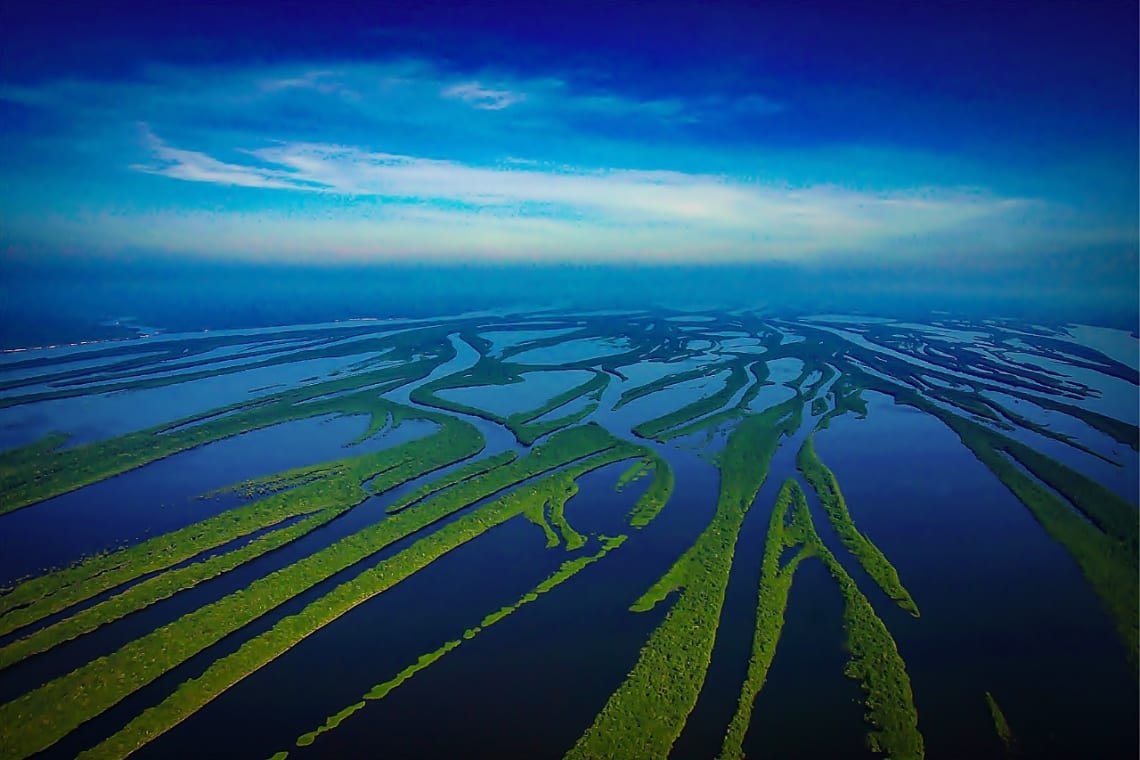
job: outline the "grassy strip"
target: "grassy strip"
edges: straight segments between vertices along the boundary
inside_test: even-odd
[[[658,583],[633,605],[633,610],[647,610],[677,589],[682,589],[676,602],[642,648],[638,662],[567,756],[571,758],[619,757],[666,757],[683,728],[705,680],[726,591],[736,540],[745,516],[766,477],[771,459],[782,436],[798,427],[798,398],[762,414],[747,418],[732,432],[718,463],[722,475],[716,512],[708,527]]]
[[[79,756],[83,758],[122,758],[184,720],[234,684],[290,649],[306,637],[371,598],[390,588],[455,548],[522,513],[535,501],[543,502],[553,494],[565,489],[565,479],[637,454],[629,445],[618,445],[572,467],[570,471],[558,473],[510,492],[424,537],[408,548],[368,569],[307,606],[299,613],[282,619],[268,631],[246,642],[235,652],[216,661],[199,677],[185,682],[161,703],[144,711],[118,732]],[[530,601],[537,595],[532,592],[523,599]],[[421,510],[413,510],[402,514],[411,516]]]
[[[748,381],[748,374],[743,363],[738,361],[731,365],[731,373],[723,388],[713,395],[702,398],[686,406],[655,419],[644,422],[633,428],[634,434],[640,437],[653,439],[663,442],[674,436],[664,434],[669,430],[716,411],[725,406]]]
[[[1140,531],[1136,508],[1103,485],[1015,440],[994,437],[995,444],[1019,462],[1036,477],[1060,493],[1104,533],[1122,544],[1125,550],[1135,560],[1140,543],[1137,538]]]
[[[1136,667],[1140,661],[1140,614],[1138,608],[1139,584],[1137,550],[1129,544],[1127,531],[1121,536],[1110,536],[1077,513],[1071,506],[1023,472],[1006,455],[1014,458],[1034,475],[1069,499],[1087,516],[1100,515],[1106,524],[1115,525],[1119,498],[1100,500],[1102,488],[1066,466],[992,430],[953,414],[906,389],[880,382],[876,388],[895,397],[896,402],[913,406],[936,416],[955,432],[976,458],[989,468],[1029,511],[1050,537],[1062,545],[1076,561],[1086,579],[1113,618],[1130,662]],[[870,387],[876,379],[866,378]]]
[[[581,422],[597,409],[596,403],[560,418],[543,422],[534,422],[539,418],[587,394],[599,399],[609,382],[609,375],[595,369],[593,378],[550,399],[537,408],[507,416],[498,415],[487,410],[443,398],[436,393],[441,390],[496,385],[508,385],[523,382],[520,365],[507,364],[497,360],[484,357],[471,369],[441,378],[417,387],[411,394],[412,400],[427,406],[482,418],[509,428],[521,444],[528,446],[547,434]]]
[[[0,598],[0,633],[10,632],[147,574],[173,566],[233,540],[300,515],[328,511],[330,518],[355,506],[369,496],[359,485],[374,474],[384,473],[384,481],[390,486],[477,453],[484,443],[478,430],[464,421],[433,415],[442,423],[438,433],[385,450],[287,473],[281,477],[292,478],[307,472],[325,471],[326,477],[123,549],[95,556],[76,565],[26,581]]]
[[[919,617],[919,610],[909,593],[902,585],[896,570],[875,544],[856,528],[834,473],[819,458],[814,448],[813,439],[809,435],[797,455],[797,466],[819,498],[820,503],[844,546],[856,558],[867,573],[898,606],[915,617]]]
[[[664,437],[668,441],[706,430],[710,431],[710,440],[713,432],[721,425],[738,420],[748,413],[750,404],[756,397],[764,386],[773,384],[765,381],[769,373],[765,362],[758,361],[753,363],[750,370],[756,380],[750,385],[736,405],[697,419],[667,432]]]
[[[992,694],[986,690],[984,696],[993,721],[995,732],[1008,753],[1014,749],[1015,744],[1015,740],[1007,720]]]
[[[34,445],[0,453],[0,514],[28,506],[195,447],[275,424],[330,414],[365,414],[385,416],[392,411],[392,405],[381,401],[373,391],[307,403],[301,402],[332,392],[352,389],[361,384],[372,384],[384,379],[410,382],[431,372],[433,361],[419,361],[377,372],[286,391],[271,398],[235,405],[179,421],[76,447],[45,452],[43,445]],[[239,410],[189,427],[177,427],[196,420],[213,416],[230,409]]]
[[[735,713],[728,726],[720,755],[725,760],[737,760],[744,757],[743,742],[751,720],[752,710],[756,697],[763,688],[784,624],[786,608],[794,574],[802,560],[814,554],[813,548],[804,546],[782,568],[779,562],[785,551],[804,544],[803,515],[807,514],[804,494],[794,480],[787,479],[781,488],[770,518],[762,563],[757,605],[756,624],[750,661]],[[793,524],[785,523],[790,510]]]
[[[811,527],[815,551],[838,584],[845,600],[844,623],[851,657],[845,669],[846,675],[859,681],[865,694],[864,705],[867,709],[865,720],[872,728],[867,737],[869,749],[891,758],[919,760],[924,757],[924,740],[918,728],[918,717],[910,681],[894,639],[865,596]],[[810,514],[807,518],[810,527]]]
[[[329,717],[322,726],[299,737],[296,741],[296,747],[311,746],[319,736],[335,729],[346,719],[366,706],[367,702],[382,699],[417,673],[425,669],[461,644],[463,640],[468,640],[561,584],[624,543],[626,536],[620,535],[615,537],[601,537],[602,548],[594,554],[568,560],[562,564],[558,570],[517,601],[485,617],[478,626],[468,630],[460,640],[448,641],[437,649],[420,657],[416,662],[400,671],[396,676],[370,689],[360,701]]]
[[[614,411],[635,400],[680,383],[713,375],[725,369],[726,365],[722,363],[705,366],[665,376],[623,392],[614,406]]]
[[[576,424],[586,419],[597,410],[598,404],[594,402],[577,411],[562,417],[542,422],[514,426],[510,428],[522,445],[529,446],[542,437],[553,432]]]
[[[606,373],[596,370],[592,378],[550,399],[542,405],[532,410],[511,415],[507,421],[509,427],[523,426],[587,394],[595,394],[599,399],[601,394],[609,384],[610,378]]]
[[[548,502],[550,514],[550,523],[560,532],[567,551],[573,551],[585,545],[587,539],[575,530],[566,519],[564,512],[565,504],[578,490],[577,481],[571,480],[567,484],[564,491],[552,494]]]
[[[288,527],[270,532],[242,547],[185,567],[172,570],[137,584],[106,600],[0,648],[0,670],[29,657],[47,651],[59,644],[93,631],[102,626],[140,610],[235,568],[244,563],[293,541],[337,516],[339,511],[325,510]]]
[[[376,553],[394,541],[415,533],[472,503],[517,482],[597,452],[612,448],[616,440],[598,426],[588,426],[563,432],[524,459],[445,492],[413,509],[404,511],[341,540],[289,566],[257,580],[244,589],[186,615],[130,643],[110,655],[99,658],[0,707],[0,741],[19,759],[49,746],[70,731],[209,646],[318,583]],[[518,492],[528,493],[525,485]]]
[[[505,451],[470,463],[451,472],[437,479],[423,485],[394,502],[386,509],[390,513],[397,512],[438,492],[460,483],[476,477],[515,460],[518,455],[513,451]]]
[[[628,516],[629,524],[635,528],[642,528],[649,524],[660,512],[671,498],[675,485],[674,473],[666,460],[656,454],[652,454],[642,461],[648,462],[654,476],[648,488],[637,501]],[[619,480],[618,487],[623,484]],[[639,464],[639,469],[644,466]]]
[[[828,409],[828,404],[825,398],[821,397],[817,397],[813,399],[811,406],[811,412],[812,416],[819,416],[824,414]]]
[[[621,492],[629,484],[647,475],[653,467],[653,463],[651,458],[648,456],[633,463],[619,478],[614,487],[614,492]]]

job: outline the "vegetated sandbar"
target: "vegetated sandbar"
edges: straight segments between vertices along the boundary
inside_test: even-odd
[[[84,758],[122,758],[180,722],[250,673],[276,658],[307,636],[358,605],[393,586],[449,551],[522,513],[536,500],[544,500],[565,492],[567,475],[560,472],[530,483],[503,495],[433,532],[406,549],[380,562],[312,603],[299,613],[282,619],[268,631],[246,642],[235,652],[214,662],[200,677],[186,682],[161,703],[144,711],[119,732],[80,756]],[[593,456],[574,465],[577,474],[640,454],[637,447],[608,438],[609,445],[598,448],[598,434],[589,434],[583,441],[590,441],[594,447]],[[572,446],[574,434],[587,428],[575,428],[550,441],[549,445]],[[415,514],[416,509],[400,514]]]
[[[724,759],[743,757],[743,742],[750,722],[753,703],[764,684],[782,630],[787,601],[795,571],[803,560],[816,556],[822,561],[838,584],[845,600],[844,623],[851,657],[844,674],[860,681],[864,692],[865,720],[872,727],[867,738],[869,748],[893,758],[921,758],[925,755],[923,737],[919,731],[911,684],[893,638],[866,598],[820,538],[816,531],[802,490],[794,480],[788,479],[782,486],[770,519],[762,565],[752,654],[736,711],[727,731],[721,754]],[[790,550],[795,553],[781,568],[780,561]]]
[[[768,466],[782,436],[799,428],[802,400],[796,397],[764,413],[744,419],[730,436],[717,464],[721,471],[720,493],[714,518],[693,545],[651,589],[633,605],[633,610],[647,610],[680,588],[676,602],[647,641],[633,669],[569,753],[568,758],[607,757],[666,757],[683,728],[705,679],[726,590],[737,536],[746,514],[767,475]]]
[[[475,502],[536,475],[615,446],[615,439],[595,424],[564,431],[522,459],[443,492],[413,509],[402,511],[250,584],[244,589],[190,613],[130,643],[110,655],[99,658],[0,707],[0,740],[14,757],[21,758],[50,746],[83,722],[100,713],[190,657],[318,583],[376,553],[393,542],[422,529]]]
[[[358,505],[370,495],[360,485],[371,478],[376,489],[385,490],[478,452],[484,441],[476,429],[462,421],[441,416],[441,430],[428,438],[411,441],[387,450],[292,471],[275,479],[286,482],[298,481],[302,484],[255,503],[151,540],[89,561],[82,565],[27,582],[42,596],[0,617],[0,630],[8,631],[33,622],[161,568],[187,551],[205,553],[236,530],[245,531],[238,512],[258,513],[278,523],[284,515],[301,515],[304,519],[266,533],[242,547],[178,567],[130,585],[113,596],[0,648],[0,668],[79,636],[217,576],[300,537]],[[274,479],[266,477],[250,488],[271,489]],[[18,586],[13,593],[17,598],[26,597]]]
[[[466,631],[462,638],[448,641],[435,650],[419,657],[416,662],[404,668],[392,678],[375,686],[363,695],[361,700],[330,716],[323,725],[298,737],[295,746],[304,747],[312,745],[319,736],[334,730],[346,719],[366,706],[367,702],[382,699],[417,673],[425,669],[451,651],[461,645],[462,641],[469,640],[571,578],[586,567],[603,558],[606,554],[622,545],[627,537],[623,535],[612,537],[600,536],[601,547],[596,553],[577,557],[565,561],[559,569],[513,603],[485,616],[478,625]]]
[[[891,395],[899,403],[915,407],[938,418],[957,434],[962,442],[1015,495],[1053,539],[1065,547],[1113,618],[1130,662],[1136,667],[1140,659],[1140,614],[1138,610],[1138,590],[1140,583],[1136,545],[1135,508],[1103,487],[1072,469],[974,421],[958,416],[931,402],[916,392],[871,375],[863,374],[857,380],[863,386]],[[1021,471],[1015,461],[1025,467],[1032,477]],[[1100,529],[1102,524],[1112,532]]]
[[[423,360],[404,365],[279,393],[269,398],[233,405],[171,423],[68,449],[57,449],[66,438],[55,436],[38,444],[0,453],[0,514],[19,509],[183,451],[238,434],[284,422],[330,414],[372,413],[378,411],[386,416],[391,410],[388,406],[375,404],[378,391],[311,402],[314,397],[355,388],[359,385],[389,382],[388,390],[426,376],[436,365],[434,361]],[[200,424],[186,426],[199,419],[205,420]]]
[[[807,543],[803,516],[807,511],[792,508],[805,500],[796,482],[788,479],[781,487],[770,517],[762,561],[752,652],[736,710],[728,726],[720,755],[725,760],[736,760],[744,757],[743,742],[750,723],[754,702],[765,683],[784,624],[787,603],[795,571],[803,560],[814,554],[814,548]],[[792,557],[781,567],[781,560],[788,551],[797,549]]]
[[[904,588],[894,567],[878,548],[856,528],[837,480],[831,470],[824,464],[815,451],[812,436],[808,436],[797,455],[797,466],[819,498],[820,503],[844,546],[859,562],[868,574],[898,606],[915,617],[919,616],[918,608],[908,591]]]
[[[370,414],[390,416],[398,420],[411,416],[440,424],[438,433],[381,451],[299,469],[276,478],[298,482],[298,486],[126,548],[93,556],[73,566],[25,581],[0,597],[0,633],[7,633],[149,573],[168,568],[239,538],[304,514],[321,518],[306,524],[310,529],[357,505],[369,496],[360,484],[383,472],[385,482],[397,484],[477,453],[483,446],[482,434],[466,422],[427,411],[421,412],[373,397],[365,400]],[[222,568],[233,559],[218,558],[213,564],[180,573],[185,579],[212,577],[205,568]],[[268,550],[281,536],[258,543],[258,549]],[[286,535],[299,536],[301,529],[296,526]],[[356,403],[351,399],[342,400],[352,409]],[[151,587],[169,583],[156,581]]]

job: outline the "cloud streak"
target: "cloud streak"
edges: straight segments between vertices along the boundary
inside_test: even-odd
[[[703,140],[699,131],[725,122],[752,127],[794,115],[792,107],[756,92],[645,95],[588,86],[572,76],[519,77],[490,69],[452,71],[425,59],[338,62],[201,70],[155,68],[133,81],[59,81],[19,87],[0,85],[0,99],[53,114],[75,131],[74,153],[82,135],[98,135],[86,157],[122,206],[140,209],[134,216],[83,206],[56,222],[79,242],[78,218],[108,247],[123,245],[244,255],[319,256],[330,250],[349,257],[510,257],[588,260],[762,260],[823,261],[852,256],[921,258],[943,251],[999,251],[1055,243],[1073,245],[1124,239],[1122,226],[1084,217],[1065,204],[1023,192],[1001,192],[970,176],[970,165],[955,156],[945,158],[964,175],[953,182],[900,180],[915,155],[887,145],[838,153],[833,145],[812,152]],[[883,168],[892,181],[873,185],[854,180],[853,160]],[[146,211],[149,193],[164,195],[167,210],[189,197],[181,211]],[[24,224],[28,239],[55,233],[55,222],[37,231]],[[66,208],[66,192],[51,195],[49,209]],[[193,209],[197,202],[225,208],[207,215]],[[801,168],[799,179],[780,171],[789,165]]]

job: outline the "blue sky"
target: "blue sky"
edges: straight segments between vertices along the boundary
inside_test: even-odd
[[[222,261],[330,263],[469,261],[688,263],[753,262],[834,267],[1054,268],[1058,259],[1101,262],[1106,282],[1135,276],[1137,225],[1137,23],[1135,3],[1106,0],[1081,9],[1075,3],[749,4],[604,3],[422,3],[401,11],[388,3],[233,5],[167,11],[149,3],[12,8],[0,41],[0,249],[7,261],[158,258]]]

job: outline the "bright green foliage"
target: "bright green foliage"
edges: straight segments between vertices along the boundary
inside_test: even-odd
[[[799,399],[794,399],[761,415],[745,419],[730,437],[720,460],[721,484],[716,513],[708,527],[662,579],[634,604],[633,610],[647,610],[679,588],[678,600],[643,647],[637,664],[570,752],[569,758],[618,757],[667,757],[696,701],[709,664],[737,538],[743,520],[767,474],[769,464],[782,436],[799,427]]]
[[[753,702],[763,686],[780,636],[793,575],[802,560],[818,555],[837,582],[845,600],[844,622],[852,657],[844,673],[860,681],[865,692],[866,720],[872,728],[867,737],[870,750],[901,760],[910,760],[924,757],[924,742],[918,728],[910,681],[893,638],[858,587],[823,543],[816,532],[803,492],[790,478],[781,488],[770,522],[762,565],[753,650],[737,710],[729,726],[721,754],[722,758],[741,758],[743,741],[749,725]],[[797,546],[801,547],[782,568],[779,563],[782,557]]]
[[[1003,435],[947,411],[909,390],[868,377],[867,382],[893,395],[898,403],[914,406],[940,419],[955,432],[976,458],[988,467],[1022,503],[1051,537],[1068,551],[1113,618],[1130,662],[1136,667],[1140,659],[1140,613],[1138,607],[1140,580],[1135,542],[1135,525],[1129,527],[1123,518],[1127,505],[1079,473]],[[1113,535],[1098,529],[1097,523],[1112,528]],[[1035,478],[1025,474],[1017,463],[1025,467]],[[1056,494],[1061,494],[1072,502],[1072,506]]]
[[[753,646],[746,677],[742,687],[737,709],[728,727],[720,757],[727,759],[744,758],[742,746],[750,721],[755,699],[763,687],[783,628],[788,598],[795,571],[804,559],[814,554],[813,548],[805,545],[805,533],[804,518],[808,515],[806,501],[802,491],[792,479],[785,481],[779,493],[770,519],[762,563]],[[786,551],[802,546],[782,568],[780,562]],[[790,512],[792,520],[791,524],[786,523]]]
[[[449,473],[425,484],[397,500],[388,507],[388,512],[396,512],[401,510],[453,485],[469,480],[515,460],[518,455],[513,451],[505,451],[500,453],[474,461],[456,469]]]
[[[680,383],[714,375],[727,368],[725,364],[712,364],[678,373],[667,375],[645,384],[627,390],[622,393],[614,407],[615,410],[635,400]]]
[[[614,446],[617,441],[599,427],[591,425],[566,431],[532,452],[530,456],[441,493],[414,509],[406,510],[343,539],[310,556],[258,580],[245,589],[188,614],[128,644],[116,652],[96,660],[0,707],[0,737],[15,757],[23,757],[47,747],[81,723],[111,707],[126,696],[218,640],[334,574],[370,556],[395,541],[416,532],[481,499],[529,477]],[[623,458],[639,453],[631,446],[620,450]],[[525,485],[514,493],[527,493],[533,486]],[[460,422],[461,428],[469,428],[481,439],[471,426]]]
[[[121,758],[188,717],[245,676],[268,663],[317,630],[367,600],[388,589],[455,548],[514,517],[523,514],[531,503],[550,499],[565,490],[565,479],[638,454],[636,449],[606,436],[611,446],[599,445],[598,434],[579,427],[549,441],[569,461],[579,459],[593,447],[597,454],[561,472],[529,482],[458,518],[398,553],[377,563],[305,607],[302,611],[279,621],[268,631],[244,643],[237,651],[214,662],[200,677],[183,683],[174,693],[159,704],[143,712],[120,731],[81,756],[85,758]],[[425,506],[398,514],[380,525],[425,512]],[[0,708],[0,720],[10,717],[3,712],[16,702]],[[539,451],[520,461],[521,464],[538,456]],[[232,600],[238,593],[221,601]]]
[[[536,422],[541,417],[583,396],[596,397],[609,384],[610,376],[596,368],[591,379],[553,397],[537,408],[505,417],[489,411],[438,396],[438,390],[457,389],[489,385],[507,385],[523,382],[522,365],[509,364],[484,356],[475,366],[468,370],[441,378],[417,387],[410,396],[417,403],[441,409],[479,417],[508,427],[523,445],[529,445],[545,435],[581,422],[597,409],[597,403],[589,404],[576,412],[551,420]]]
[[[350,415],[357,414],[379,415],[385,420],[394,406],[379,399],[377,390],[330,398],[320,398],[326,395],[380,382],[387,382],[384,391],[426,375],[432,368],[432,362],[424,360],[378,371],[289,390],[255,402],[246,402],[172,423],[68,449],[49,449],[58,439],[0,453],[0,514],[24,507],[198,446],[242,433],[284,422],[332,414]]]
[[[902,585],[896,570],[879,549],[856,528],[838,483],[833,473],[819,458],[814,448],[812,437],[808,436],[798,453],[797,462],[799,469],[818,496],[820,503],[844,546],[860,563],[864,569],[883,591],[903,609],[915,617],[919,617],[919,610],[909,593]]]
[[[867,737],[869,750],[897,760],[921,760],[924,756],[924,742],[918,727],[918,716],[914,704],[911,684],[894,639],[867,599],[841,565],[816,536],[815,541],[816,552],[837,582],[845,600],[844,623],[851,657],[844,674],[860,681],[864,692],[865,718],[872,728]]]
[[[640,470],[646,467],[653,472],[653,479],[648,487],[635,504],[628,517],[629,523],[632,527],[641,528],[649,524],[660,512],[671,498],[675,484],[673,471],[665,459],[656,454],[651,454],[636,466]],[[619,481],[618,486],[624,485]]]
[[[67,638],[109,621],[216,575],[285,543],[352,508],[368,497],[360,484],[380,472],[377,482],[387,488],[479,452],[483,444],[482,435],[468,423],[428,412],[423,414],[442,424],[437,434],[381,451],[293,471],[280,477],[287,481],[305,480],[305,484],[126,548],[94,556],[71,567],[28,580],[0,598],[0,634],[10,632],[149,573],[168,568],[244,536],[300,516],[313,516],[242,549],[182,568],[173,576],[160,576],[82,614],[88,622],[59,629],[73,632]],[[391,402],[375,401],[379,405],[395,407]]]
[[[596,553],[568,560],[562,564],[558,570],[517,601],[485,617],[481,624],[464,632],[462,640],[470,640],[487,628],[553,589],[624,543],[626,536],[601,537],[602,548]],[[352,705],[329,717],[321,727],[298,738],[296,743],[298,747],[309,746],[322,734],[332,731],[351,715],[365,707],[367,702],[382,699],[418,672],[425,669],[461,644],[460,639],[447,642],[437,649],[420,657],[416,662],[400,671],[395,677],[374,687],[365,694],[363,700]]]
[[[748,375],[742,361],[736,361],[731,366],[731,373],[723,388],[713,395],[699,399],[679,409],[657,418],[640,424],[632,430],[639,437],[654,439],[663,442],[673,437],[665,432],[718,410],[725,406],[748,381]]]

